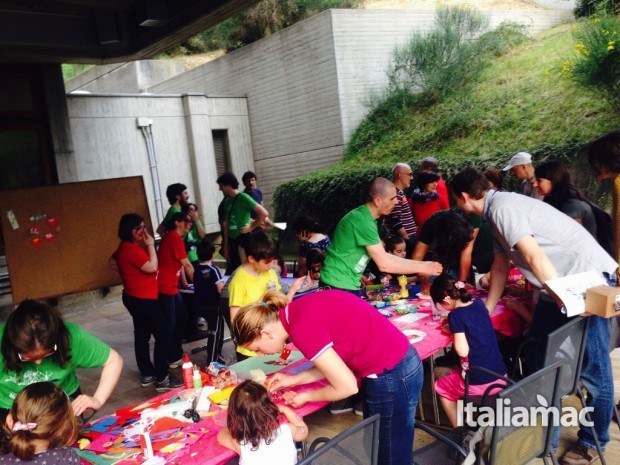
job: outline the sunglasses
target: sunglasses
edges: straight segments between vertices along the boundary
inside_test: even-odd
[[[18,353],[18,357],[20,361],[25,362],[26,362],[43,359],[49,357],[54,354],[57,350],[57,346],[58,345],[54,344],[53,350],[41,356],[37,356],[35,357],[31,356],[23,355],[20,353]]]

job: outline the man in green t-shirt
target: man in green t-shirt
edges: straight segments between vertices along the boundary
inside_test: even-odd
[[[171,219],[174,214],[182,211],[183,206],[187,204],[189,199],[189,195],[187,191],[187,186],[180,183],[175,183],[168,186],[166,190],[166,195],[169,202],[170,206],[162,222],[157,229],[157,232],[162,238],[165,233],[167,221]]]
[[[230,275],[244,260],[244,253],[241,247],[243,240],[255,229],[263,226],[268,219],[268,211],[247,194],[238,191],[239,183],[234,173],[226,172],[216,179],[220,190],[225,197],[220,208],[223,214],[222,228],[223,242],[221,253],[227,261],[226,274]],[[256,219],[250,218],[254,211]]]
[[[360,287],[360,279],[366,266],[371,258],[382,272],[397,274],[407,274],[420,273],[433,276],[441,273],[442,269],[441,264],[434,262],[426,262],[404,259],[388,253],[384,249],[379,237],[377,225],[377,219],[390,213],[396,204],[397,200],[396,188],[392,182],[384,178],[376,178],[370,185],[367,195],[366,203],[346,214],[337,225],[332,243],[327,250],[327,254],[322,271],[320,281],[322,287],[328,286],[332,288],[358,292]]]

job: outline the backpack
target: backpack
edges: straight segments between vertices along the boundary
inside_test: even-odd
[[[592,210],[596,225],[596,239],[599,244],[611,257],[614,257],[614,236],[611,216],[597,205],[587,199],[586,201],[590,206]]]

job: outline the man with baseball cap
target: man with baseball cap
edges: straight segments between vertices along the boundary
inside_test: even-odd
[[[522,180],[522,184],[521,193],[527,196],[541,200],[542,200],[542,196],[539,195],[537,190],[534,186],[535,177],[531,154],[524,152],[518,152],[510,159],[508,163],[503,169],[503,171],[510,171],[515,178]]]

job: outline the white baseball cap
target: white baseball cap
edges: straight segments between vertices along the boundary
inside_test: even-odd
[[[511,169],[516,166],[527,164],[531,163],[532,159],[531,153],[523,152],[519,152],[513,156],[509,161],[508,165],[503,168],[502,171],[507,171]]]

